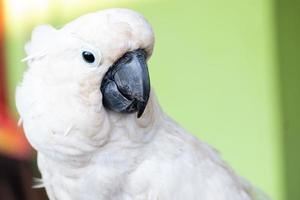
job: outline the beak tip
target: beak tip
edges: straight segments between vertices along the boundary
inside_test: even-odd
[[[137,118],[141,118],[142,114],[143,116],[144,111],[138,111],[137,116]]]
[[[140,101],[142,102],[138,102],[137,107],[138,112],[137,113],[137,118],[140,118],[143,114],[145,110],[147,103],[147,101]]]

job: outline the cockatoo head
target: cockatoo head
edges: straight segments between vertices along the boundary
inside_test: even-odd
[[[77,154],[73,148],[79,141],[87,146],[76,147],[78,151],[87,151],[94,145],[99,145],[107,140],[108,136],[107,132],[112,129],[112,121],[116,122],[123,118],[132,117],[139,117],[143,118],[144,111],[150,97],[150,81],[146,62],[152,53],[154,42],[154,35],[151,27],[141,15],[131,10],[125,9],[110,9],[85,15],[67,24],[59,30],[47,25],[38,26],[33,32],[31,40],[25,47],[27,54],[28,67],[22,82],[17,91],[17,108],[24,122],[24,128],[29,140],[35,148],[53,150],[49,146],[49,141],[55,146],[65,146],[64,151],[70,151],[70,154]],[[62,136],[67,135],[72,132],[67,138]]]

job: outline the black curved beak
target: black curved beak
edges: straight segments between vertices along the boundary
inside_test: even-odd
[[[117,112],[126,113],[130,113],[137,112],[137,117],[140,118],[144,111],[148,101],[150,93],[150,81],[148,69],[146,62],[146,52],[141,49],[129,52],[124,55],[111,66],[108,71],[105,75],[101,84],[101,90],[103,97],[103,104],[106,108]]]

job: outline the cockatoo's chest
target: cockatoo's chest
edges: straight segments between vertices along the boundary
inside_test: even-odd
[[[38,155],[38,160],[39,168],[42,174],[42,178],[48,195],[51,200],[61,199],[66,200],[80,200],[84,199],[87,200],[104,199],[123,200],[130,199],[123,191],[125,181],[128,174],[125,172],[125,168],[115,168],[108,165],[94,164],[83,164],[82,166],[78,166],[74,167],[57,165],[48,159],[45,159],[42,155]]]
[[[198,158],[191,152],[188,149],[184,150],[178,148],[170,144],[168,147],[170,151],[162,151],[158,148],[152,147],[148,153],[144,153],[140,150],[127,152],[125,150],[116,152],[110,152],[110,154],[102,154],[98,156],[96,161],[85,164],[78,162],[76,167],[69,167],[62,163],[54,163],[40,155],[39,158],[39,167],[42,173],[48,195],[50,199],[79,200],[83,199],[90,200],[98,199],[109,200],[130,200],[135,199],[145,200],[168,199],[181,200],[185,199],[192,200],[252,200],[248,190],[240,179],[222,164],[212,161],[207,153],[206,157],[202,156]],[[163,146],[160,142],[157,146]],[[173,154],[168,153],[173,151]]]

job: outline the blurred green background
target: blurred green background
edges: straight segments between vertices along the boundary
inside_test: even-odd
[[[32,28],[40,24],[50,24],[58,28],[76,17],[88,12],[110,7],[125,7],[134,9],[142,13],[153,26],[156,37],[156,46],[149,64],[152,84],[165,111],[188,130],[220,151],[226,161],[241,175],[247,178],[253,184],[265,191],[275,200],[300,200],[300,174],[300,160],[298,155],[300,148],[300,105],[300,56],[300,4],[289,0],[226,0],[187,0],[183,1],[153,0],[96,0],[51,0],[8,0],[6,4],[6,40],[10,107],[15,110],[14,97],[16,85],[20,80],[26,64],[19,62],[24,56],[23,46],[30,37]]]

